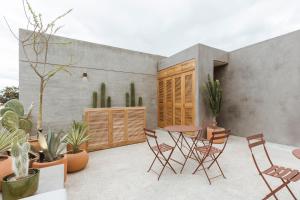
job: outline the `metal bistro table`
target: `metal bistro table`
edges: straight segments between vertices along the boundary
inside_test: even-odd
[[[193,158],[192,157],[192,153],[195,158],[192,159],[198,159],[198,158],[194,153],[192,149],[194,146],[194,140],[192,140],[192,144],[191,146],[187,140],[187,138],[190,138],[191,139],[199,136],[202,132],[202,128],[200,127],[193,126],[189,125],[171,125],[173,126],[168,126],[164,128],[169,134],[172,139],[175,143],[175,148],[177,147],[181,153],[184,157],[184,162],[182,163],[176,160],[172,159],[174,161],[181,165],[182,165],[182,167],[180,172],[181,174],[188,159],[189,158]],[[185,154],[184,151],[183,147],[184,147],[188,150],[188,154]],[[187,134],[187,132],[192,132],[195,134],[193,135]],[[176,135],[177,132],[179,135],[180,136],[176,137],[177,133]],[[181,145],[179,145],[179,141],[181,140]],[[185,144],[182,143],[184,142]]]

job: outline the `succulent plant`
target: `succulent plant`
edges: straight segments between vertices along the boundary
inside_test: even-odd
[[[0,152],[4,152],[10,149],[11,147],[11,145],[15,137],[15,135],[10,133],[9,131],[2,127],[0,130]]]
[[[142,97],[139,97],[138,100],[138,106],[143,106],[143,101]]]
[[[129,100],[130,96],[129,98],[129,94],[130,93],[126,92],[125,97],[125,101],[126,107],[129,107],[130,105]]]
[[[1,123],[3,127],[12,132],[16,131],[19,127],[19,117],[17,113],[13,111],[9,110],[10,111],[5,112],[3,116],[2,115]]]
[[[111,97],[109,95],[107,98],[106,107],[110,108],[111,106]]]
[[[53,161],[59,158],[59,157],[66,148],[65,138],[68,136],[62,132],[56,133],[52,132],[51,129],[48,129],[47,137],[45,137],[42,133],[38,133],[38,140],[42,150],[45,156],[45,160],[49,162]]]
[[[29,157],[30,145],[28,141],[27,143],[28,135],[27,137],[19,138],[15,138],[11,146],[11,152],[13,167],[13,171],[17,179],[20,178],[28,176],[29,162]]]
[[[2,116],[6,113],[4,112],[11,111],[15,111],[11,108],[7,107],[3,107],[0,111],[0,116]]]
[[[24,108],[20,101],[16,99],[13,99],[5,103],[5,108],[9,108],[13,110],[20,116],[24,116]]]
[[[92,106],[93,108],[97,108],[97,95],[98,95],[96,91],[94,91],[92,95]]]
[[[21,129],[25,131],[27,133],[29,133],[31,130],[33,126],[33,124],[31,120],[25,119],[20,119],[19,122],[19,129]]]
[[[86,133],[88,129],[88,125],[84,122],[79,122],[73,121],[73,123],[71,129],[68,133],[66,138],[66,142],[72,146],[72,152],[75,153],[80,152],[80,150],[79,146],[83,143],[88,141],[89,137]]]
[[[135,107],[136,106],[135,99],[135,86],[133,82],[131,82],[130,87],[130,94],[131,98],[130,96],[131,104],[130,102],[131,107]]]

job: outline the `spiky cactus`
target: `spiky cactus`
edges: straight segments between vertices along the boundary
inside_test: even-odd
[[[27,119],[21,119],[23,118],[19,119],[19,128],[23,130],[27,133],[31,133],[30,132],[32,129],[33,125],[32,121]]]
[[[130,99],[129,101],[130,96],[129,98],[129,94],[130,93],[126,92],[125,97],[125,103],[126,107],[129,107],[130,105],[130,101],[129,103]]]
[[[11,148],[11,152],[13,167],[13,171],[17,179],[20,178],[28,176],[29,161],[29,157],[30,145],[27,141],[28,137],[25,137],[21,139],[19,138],[15,138],[12,144]]]
[[[213,116],[213,125],[216,126],[216,118],[219,114],[221,109],[222,97],[222,89],[221,89],[219,80],[212,80],[209,74],[208,76],[208,80],[206,84],[205,91],[206,92],[209,105],[210,108]]]
[[[4,128],[0,128],[0,153],[4,152],[10,149],[10,148],[15,136],[15,134],[11,134],[9,131]]]
[[[143,101],[142,97],[139,97],[138,100],[138,106],[143,106]]]
[[[12,132],[18,129],[19,127],[19,118],[18,114],[13,111],[9,110],[10,111],[5,112],[3,116],[2,115],[1,123],[3,127]]]
[[[108,96],[107,99],[106,107],[110,108],[111,106],[111,98],[112,97]]]
[[[105,103],[106,97],[105,98],[106,93],[105,95],[106,92],[105,83],[101,83],[100,92],[100,107],[103,108],[105,107]]]
[[[13,110],[20,116],[24,116],[24,108],[20,101],[16,99],[13,99],[5,103],[5,108],[9,108]]]
[[[92,95],[92,106],[93,108],[97,108],[97,93],[95,90]]]
[[[135,107],[136,106],[135,99],[135,86],[133,82],[131,82],[130,87],[130,93],[131,99],[130,97],[131,105],[130,103],[131,107]]]

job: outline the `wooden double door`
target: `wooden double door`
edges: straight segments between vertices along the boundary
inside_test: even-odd
[[[191,60],[174,66],[166,69],[159,72],[158,85],[158,126],[163,127],[171,125],[194,125],[195,107],[195,61]]]

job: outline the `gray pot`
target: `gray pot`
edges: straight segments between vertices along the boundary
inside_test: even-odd
[[[11,174],[3,178],[2,187],[2,192],[3,200],[14,200],[31,196],[37,191],[39,182],[39,178],[40,170],[38,169],[29,169],[29,175],[26,177],[16,180],[10,180],[14,175],[15,174]]]

